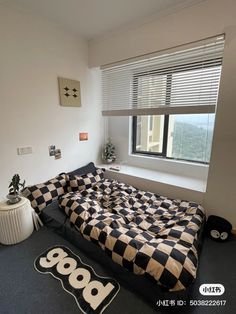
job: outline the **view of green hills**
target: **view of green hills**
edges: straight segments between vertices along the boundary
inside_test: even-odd
[[[210,119],[206,120],[206,115],[202,115],[202,122],[199,115],[195,121],[194,117],[187,122],[182,119],[175,118],[173,137],[172,156],[169,157],[196,161],[209,162],[210,158],[211,148],[213,133],[214,117],[210,117]]]

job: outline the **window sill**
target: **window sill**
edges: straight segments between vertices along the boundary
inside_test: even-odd
[[[191,177],[182,175],[178,175],[159,171],[146,169],[144,168],[127,165],[111,164],[112,165],[103,164],[98,166],[106,169],[106,176],[137,186],[139,189],[140,183],[144,185],[144,190],[149,190],[159,194],[161,193],[167,196],[175,198],[180,198],[187,199],[195,201],[202,202],[206,188],[206,181],[201,179]],[[120,167],[120,171],[116,171],[109,168],[115,166]]]
[[[126,165],[122,165],[114,164],[111,165],[104,164],[98,166],[106,169],[106,170],[114,173],[118,173],[125,174],[131,176],[145,179],[166,184],[170,184],[176,186],[200,192],[205,192],[206,190],[206,182],[203,180],[195,178],[162,172],[154,170],[151,170],[143,168]],[[114,167],[115,166],[120,167],[120,171],[118,171],[110,169],[110,167]]]
[[[179,177],[189,178],[197,181],[198,182],[202,182],[206,185],[209,166],[208,164],[203,164],[180,160],[161,158],[163,157],[156,157],[137,154],[133,154],[129,153],[127,160],[127,164],[134,165],[132,166],[148,169],[155,172],[156,171],[162,173]]]
[[[169,158],[164,157],[160,155],[148,154],[136,152],[137,153],[130,153],[129,156],[134,157],[146,158],[149,159],[169,162],[171,163],[188,165],[198,167],[203,167],[208,168],[209,166],[209,164],[208,163],[193,161],[181,159]]]

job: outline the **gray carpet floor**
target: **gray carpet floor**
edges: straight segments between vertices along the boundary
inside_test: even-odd
[[[93,267],[98,275],[112,277],[112,273],[83,254],[80,250],[58,235],[44,227],[39,231],[33,233],[30,238],[16,245],[10,246],[0,245],[0,314],[48,314],[81,313],[73,297],[63,290],[59,281],[55,279],[50,275],[40,274],[34,268],[33,263],[35,258],[45,250],[50,247],[58,244],[65,245],[75,252],[86,263]],[[182,308],[174,309],[166,308],[166,310],[160,309],[157,305],[154,309],[137,295],[121,285],[121,290],[113,301],[105,311],[104,313],[111,314],[141,314],[164,313],[171,310],[175,313],[179,312],[184,313],[227,313],[231,314],[236,313],[236,249],[235,251],[236,238],[224,243],[218,243],[209,239],[205,239],[201,255],[198,276],[192,298],[202,300],[226,300],[226,306],[199,306],[186,310]],[[201,283],[222,283],[225,287],[225,294],[219,297],[204,297],[200,295],[198,290]]]

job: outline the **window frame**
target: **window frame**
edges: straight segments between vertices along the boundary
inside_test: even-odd
[[[167,156],[168,133],[169,115],[165,115],[164,127],[163,142],[163,146],[165,146],[165,153],[163,153],[163,149],[162,148],[162,153],[153,152],[137,150],[136,147],[136,140],[137,120],[137,116],[133,116],[132,119],[132,154],[136,155],[147,156],[152,157],[165,159],[169,160],[173,160],[187,162],[201,164],[205,165],[209,165],[209,162],[196,160],[180,158],[170,157]],[[167,136],[165,138],[165,134],[166,132]]]
[[[169,115],[164,115],[164,122],[163,139],[162,152],[158,153],[159,152],[153,152],[137,150],[136,148],[137,144],[137,116],[132,116],[132,154],[139,155],[149,156],[172,160],[183,161],[200,164],[204,164],[209,165],[209,162],[205,161],[201,161],[188,159],[169,157],[167,155],[168,136],[169,124]],[[135,73],[133,76],[133,102],[137,104],[138,92],[138,78],[144,76],[149,76],[156,73],[158,75],[167,75],[166,84],[166,93],[165,104],[166,106],[170,105],[171,97],[172,74],[177,73],[188,71],[183,69],[179,70],[177,65],[175,68],[172,68],[172,73],[164,74],[169,68],[167,67],[163,68],[163,74],[160,73],[160,69],[154,70],[148,72],[142,71],[144,72]],[[208,69],[215,66],[209,64]]]

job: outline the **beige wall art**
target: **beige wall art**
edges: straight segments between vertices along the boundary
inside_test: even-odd
[[[58,80],[59,86],[60,104],[61,106],[72,107],[81,107],[81,103],[80,86],[80,81],[73,80],[59,77]]]

